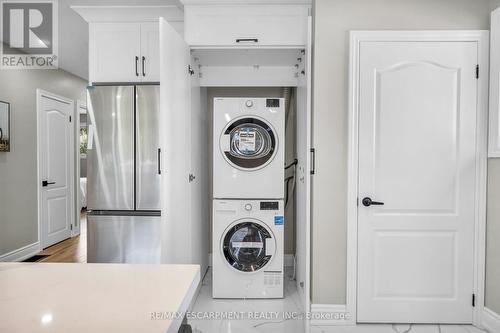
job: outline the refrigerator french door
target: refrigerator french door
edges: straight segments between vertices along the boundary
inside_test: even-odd
[[[87,230],[87,262],[136,263],[160,263],[160,180],[159,119],[159,85],[132,85],[130,86],[93,86],[88,88],[88,115],[87,188],[88,205]]]

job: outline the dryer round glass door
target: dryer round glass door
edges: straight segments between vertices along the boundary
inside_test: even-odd
[[[246,170],[253,170],[261,168],[265,166],[272,161],[277,150],[278,140],[271,125],[261,119],[254,117],[237,118],[227,125],[222,134],[220,140],[220,145],[221,151],[224,157],[229,164],[236,168]]]
[[[263,224],[246,220],[239,222],[228,228],[223,236],[223,240],[222,249],[225,259],[229,265],[238,270],[244,272],[254,272],[260,270],[268,264],[274,255],[276,246],[275,241],[270,232]]]

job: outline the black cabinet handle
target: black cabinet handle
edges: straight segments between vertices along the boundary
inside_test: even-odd
[[[372,199],[368,197],[366,197],[362,199],[362,204],[366,207],[368,207],[374,205],[384,205],[384,203],[382,202],[372,201]]]
[[[135,58],[135,64],[136,76],[139,76],[138,68],[138,64],[139,58],[137,55]]]
[[[159,147],[157,151],[158,165],[158,174],[161,174],[161,150]]]
[[[42,182],[42,187],[47,187],[49,185],[56,184],[56,182],[50,182],[46,180],[45,180],[43,181]]]
[[[236,43],[248,42],[257,43],[258,43],[258,39],[256,38],[238,38],[237,40],[236,38]]]
[[[145,67],[145,60],[146,60],[145,56],[142,56],[142,72],[143,76],[146,76]]]

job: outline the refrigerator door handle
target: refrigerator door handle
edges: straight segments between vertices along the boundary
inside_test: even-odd
[[[158,174],[161,174],[161,148],[158,148],[157,157],[158,155]]]

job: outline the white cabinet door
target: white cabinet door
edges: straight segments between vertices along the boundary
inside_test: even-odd
[[[160,69],[159,58],[160,54],[159,37],[159,26],[158,22],[153,22],[149,23],[141,23],[141,63],[140,74],[142,82],[160,82]]]
[[[310,261],[310,227],[311,205],[311,115],[312,56],[312,18],[309,18],[308,27],[308,43],[304,54],[299,56],[302,58],[299,70],[300,74],[299,79],[299,84],[297,88],[297,126],[296,128],[297,142],[302,143],[297,145],[297,153],[298,163],[296,173],[296,234],[296,277],[297,289],[301,302],[303,311],[309,311],[310,307],[310,285],[309,281]]]
[[[298,5],[294,6],[260,5],[234,5],[220,6],[209,5],[205,6],[185,6],[185,37],[188,44],[194,46],[239,46],[243,47],[254,46],[302,46],[307,44],[307,26],[308,6]]]
[[[190,61],[190,50],[182,38],[162,17],[160,23],[160,115],[161,164],[162,236],[162,263],[169,264],[185,264],[192,263],[192,249],[193,245],[191,235],[193,231],[191,224],[190,184],[189,180],[191,152],[190,124],[191,114],[190,101],[191,84],[188,69]]]
[[[90,60],[89,66],[90,70],[90,82],[138,82],[141,80],[140,71],[140,49],[141,27],[139,23],[94,23],[90,25],[90,38],[89,42]]]
[[[500,79],[500,8],[492,12],[491,19],[490,66],[490,98],[489,121],[489,140],[488,157],[500,157]]]

